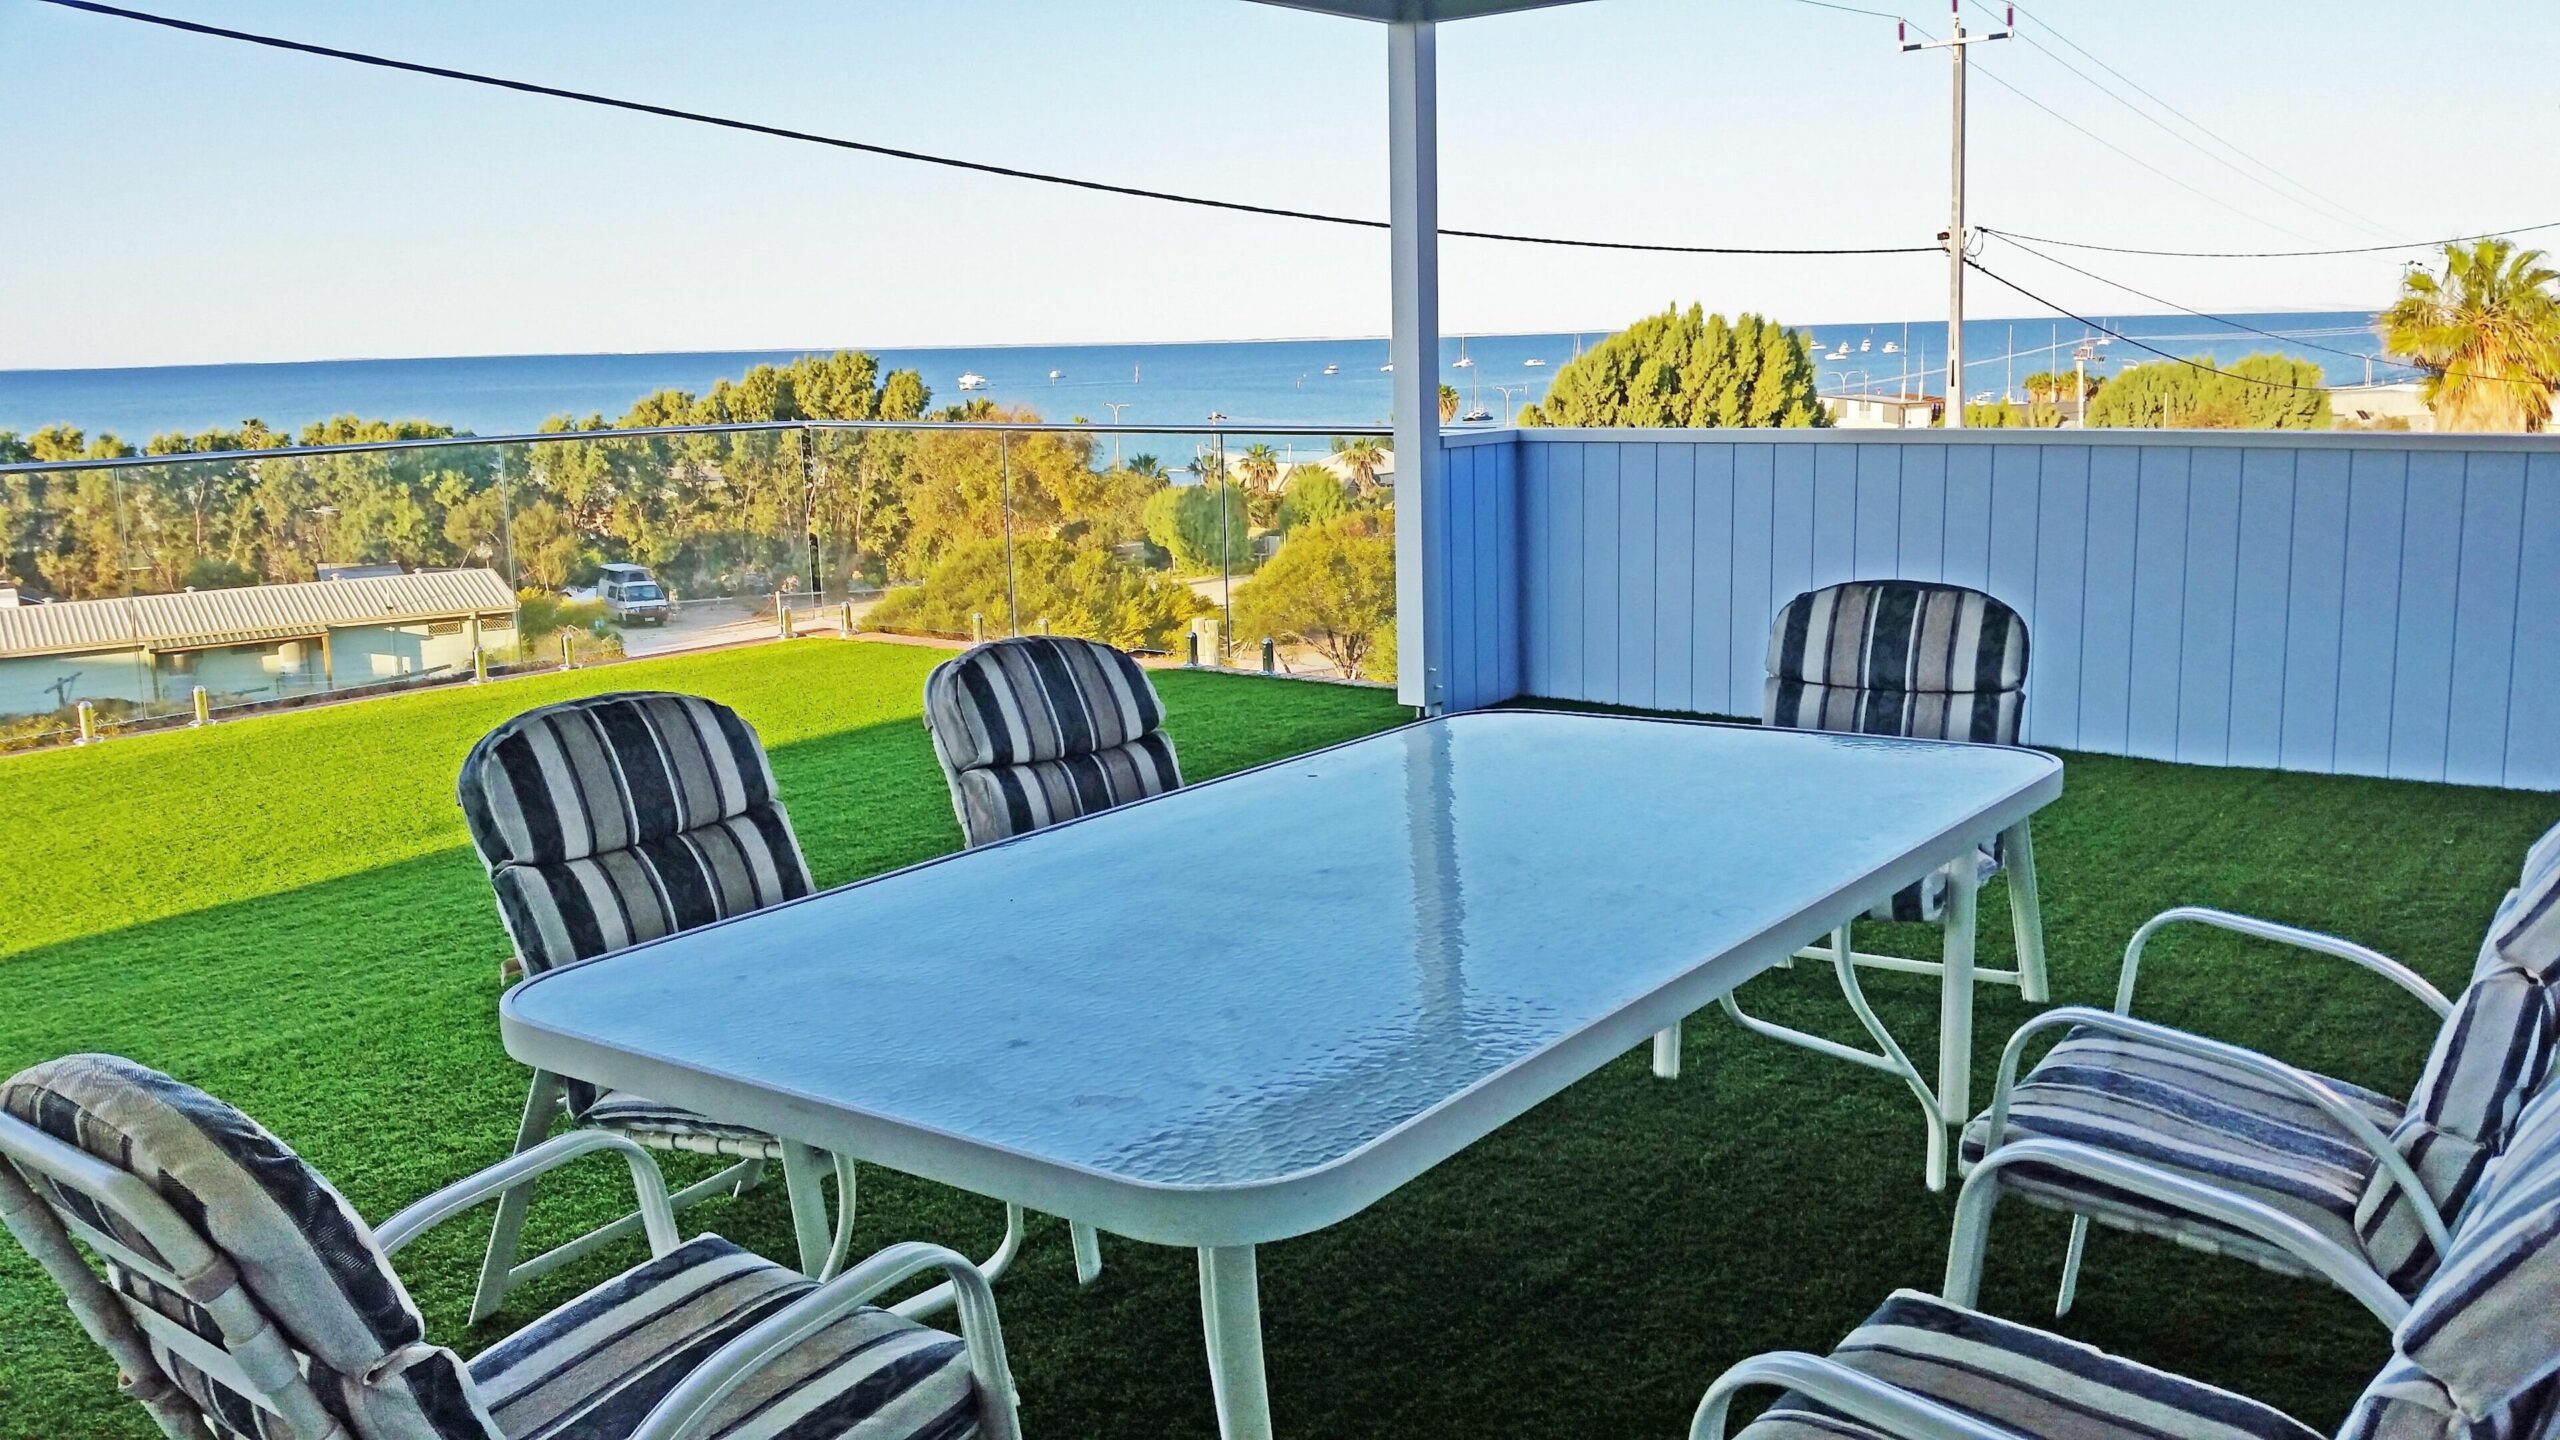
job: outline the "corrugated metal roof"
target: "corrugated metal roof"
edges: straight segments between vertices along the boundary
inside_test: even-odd
[[[496,572],[483,568],[380,577],[259,586],[0,608],[0,658],[141,648],[180,648],[315,636],[326,629],[513,612],[515,597]]]

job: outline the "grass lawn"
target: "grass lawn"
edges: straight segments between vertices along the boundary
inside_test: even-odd
[[[524,1084],[496,1041],[497,962],[507,947],[450,794],[457,762],[477,735],[516,710],[569,695],[640,686],[689,689],[733,703],[761,729],[819,883],[835,885],[956,847],[959,836],[918,719],[918,689],[936,651],[808,641],[395,698],[0,760],[17,859],[0,872],[0,1073],[70,1050],[110,1049],[171,1071],[237,1103],[297,1147],[375,1218],[505,1153]],[[1266,1249],[1263,1277],[1274,1410],[1289,1435],[1673,1436],[1718,1368],[1762,1348],[1826,1348],[1896,1285],[1936,1285],[1951,1205],[1921,1188],[1918,1112],[1894,1081],[1757,1041],[1710,1017],[1691,1025],[1683,1081],[1664,1085],[1632,1054],[1344,1226]],[[2452,990],[2530,839],[2560,811],[2554,797],[2070,756],[2067,793],[2037,827],[2057,999],[2104,1004],[2123,939],[2142,918],[2174,902],[2210,903],[2329,927],[2404,957]],[[1076,1288],[1063,1224],[1044,1220],[998,1294],[1034,1437],[1213,1434],[1190,1255],[1107,1239],[1105,1278]],[[2327,1429],[2386,1349],[2381,1330],[2341,1296],[2148,1241],[2100,1233],[2069,1334],[2262,1396]],[[2143,1011],[2397,1091],[2412,1081],[2430,1033],[2419,1007],[2338,965],[2214,938],[2181,937],[2155,948]],[[31,1262],[0,1244],[0,1440],[153,1434]],[[1159,675],[1188,774],[1196,780],[1396,723],[1405,713],[1376,691],[1172,672]],[[636,1251],[527,1287],[476,1333],[459,1324],[484,1231],[466,1219],[405,1253],[400,1267],[442,1341],[469,1352],[637,1256]],[[866,1168],[857,1254],[910,1237],[983,1252],[1001,1228],[994,1204]],[[1985,1302],[2020,1319],[2047,1314],[2064,1226],[2023,1208],[2003,1216]],[[628,1203],[613,1166],[599,1162],[546,1188],[533,1239],[558,1238]],[[1754,1010],[1846,1038],[1855,1031],[1823,975],[1803,966],[1753,984]],[[793,1254],[779,1184],[684,1216],[773,1255]],[[1934,981],[1877,974],[1868,990],[1925,1070],[1934,1029]],[[2029,1012],[1996,988],[1977,1006],[1982,1094],[2002,1036]],[[1164,884],[1231,888],[1248,924],[1252,876],[1198,876],[1167,855]],[[1984,962],[2009,963],[2005,904],[1997,884],[1985,899]]]

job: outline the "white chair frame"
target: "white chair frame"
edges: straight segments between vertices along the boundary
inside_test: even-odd
[[[2197,1212],[2294,1256],[2305,1273],[2325,1275],[2362,1302],[2389,1333],[2410,1308],[2358,1255],[2296,1217],[2261,1202],[2090,1145],[2028,1138],[2004,1146],[1976,1166],[1960,1191],[1941,1296],[1952,1304],[1976,1309],[1994,1209],[2009,1189],[2000,1178],[2007,1168],[2025,1163],[2071,1173],[2162,1203]],[[1710,1385],[1693,1417],[1690,1440],[1726,1440],[1731,1402],[1742,1390],[1762,1386],[1793,1391],[1903,1440],[2021,1440],[2017,1433],[1904,1390],[1824,1356],[1801,1352],[1770,1352],[1732,1365]]]
[[[2217,929],[2347,961],[2383,977],[2427,1007],[2439,1024],[2452,1012],[2452,1001],[2409,967],[2370,948],[2330,934],[2207,907],[2185,906],[2162,911],[2140,926],[2128,942],[2112,1011],[2067,1006],[2032,1018],[2013,1035],[2004,1050],[1988,1115],[1986,1156],[1972,1168],[1993,1167],[1992,1160],[2025,1141],[2002,1141],[2027,1042],[2045,1030],[2078,1026],[2148,1042],[2242,1068],[2296,1093],[2341,1125],[2376,1160],[2380,1172],[2408,1195],[2427,1238],[2441,1251],[2449,1241],[2446,1221],[2405,1157],[2382,1130],[2319,1077],[2254,1050],[2134,1018],[2130,1011],[2148,942],[2162,930],[2185,924]],[[2075,1210],[2054,1314],[2067,1315],[2074,1304],[2092,1219],[2103,1218],[2112,1226],[2140,1232],[2149,1228],[2133,1216]],[[2337,1279],[2329,1270],[2303,1265],[2301,1244],[2250,1247],[2244,1257],[2272,1271]],[[2360,1254],[2352,1262],[2361,1283],[2381,1281]],[[2059,1199],[2035,1194],[2036,1202],[2060,1206]],[[2184,1207],[2211,1219],[2220,1216],[2199,1207]],[[2225,1194],[2198,1184],[2193,1191]]]
[[[0,1221],[57,1282],[84,1330],[118,1362],[127,1391],[143,1403],[168,1440],[203,1440],[205,1428],[193,1403],[166,1380],[147,1348],[146,1335],[280,1420],[294,1440],[348,1440],[349,1434],[315,1392],[291,1347],[240,1286],[235,1268],[142,1179],[11,1117],[0,1117]],[[701,1433],[713,1407],[739,1384],[829,1323],[926,1270],[943,1271],[982,1404],[981,1423],[990,1440],[1020,1440],[1018,1405],[990,1286],[971,1261],[942,1247],[911,1243],[891,1247],[812,1291],[720,1349],[651,1411],[631,1440],[690,1440]],[[533,1178],[593,1152],[612,1151],[629,1166],[638,1200],[634,1226],[646,1235],[653,1259],[679,1247],[674,1206],[654,1157],[625,1136],[584,1128],[550,1140],[420,1199],[374,1229],[386,1258],[438,1224],[488,1201],[514,1194]],[[80,1253],[81,1247],[208,1310],[225,1335],[252,1337],[221,1346],[109,1288]],[[154,1260],[39,1198],[21,1170],[79,1194],[129,1224],[162,1258]]]

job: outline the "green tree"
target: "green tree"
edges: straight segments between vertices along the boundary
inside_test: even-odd
[[[1278,517],[1279,527],[1285,532],[1310,524],[1319,524],[1338,518],[1352,510],[1351,497],[1341,479],[1329,469],[1320,465],[1302,464],[1291,469],[1284,485]]]
[[[1218,573],[1222,566],[1238,574],[1250,567],[1251,550],[1246,499],[1231,485],[1216,483],[1163,488],[1150,496],[1143,507],[1146,537],[1172,557],[1174,568],[1184,574]]]
[[[1523,408],[1521,422],[1528,425],[1666,428],[1743,426],[1805,428],[1829,424],[1816,396],[1814,364],[1804,336],[1750,313],[1731,323],[1694,305],[1642,319],[1558,369],[1545,402]]]
[[[2049,403],[2035,400],[2025,407],[2005,401],[1991,404],[1968,404],[1965,409],[1965,426],[1979,429],[2046,429],[2058,427],[2062,422],[2062,413]]]
[[[1045,537],[1015,541],[1012,558],[1012,593],[1025,631],[1045,619],[1053,633],[1084,636],[1123,648],[1168,649],[1192,617],[1212,608],[1180,583],[1109,553]],[[883,628],[954,634],[969,634],[973,613],[1001,628],[1008,611],[1005,546],[1000,540],[967,542],[954,548],[918,585],[895,590],[870,612],[866,622]]]
[[[1246,447],[1239,455],[1234,466],[1235,477],[1249,489],[1265,492],[1273,489],[1280,473],[1279,457],[1269,444],[1258,442]]]
[[[1461,404],[1461,396],[1454,386],[1444,383],[1439,386],[1438,401],[1438,412],[1440,423],[1445,426],[1457,417]]]
[[[1347,678],[1357,677],[1380,629],[1393,623],[1395,602],[1394,544],[1387,512],[1370,510],[1297,530],[1236,598],[1237,624],[1240,635],[1270,635],[1314,646]]]
[[[2089,402],[2087,423],[2093,428],[2263,429],[2326,429],[2333,417],[2318,365],[2276,353],[2259,353],[2221,369],[2202,356],[2189,363],[2166,362],[2136,366],[2109,378]]]
[[[1389,464],[1390,452],[1376,436],[1336,437],[1331,443],[1332,452],[1350,473],[1355,491],[1364,497],[1373,493],[1378,487],[1377,475]]]
[[[2492,237],[2468,246],[2446,245],[2441,273],[2415,269],[2404,275],[2400,298],[2378,318],[2383,344],[2424,371],[2423,392],[2441,430],[2468,432],[2543,431],[2553,415],[2553,388],[2560,385],[2560,274],[2547,265],[2544,251],[2518,249],[2512,241]]]
[[[2059,406],[2073,404],[2096,393],[2103,381],[2103,376],[2084,376],[2078,369],[2034,372],[2024,378],[2023,385],[2030,402]]]

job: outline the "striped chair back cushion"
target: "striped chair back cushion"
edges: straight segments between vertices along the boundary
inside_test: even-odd
[[[516,717],[484,736],[464,761],[457,791],[470,832],[491,876],[503,918],[527,969],[538,972],[811,893],[814,888],[755,731],[729,707],[700,697],[658,692],[623,692],[545,706]]]
[[[2394,1332],[2394,1362],[2368,1389],[2344,1433],[2357,1436],[2419,1433],[2433,1416],[2433,1435],[2502,1437],[2521,1433],[2525,1424],[2542,1420],[2560,1382],[2560,1086],[2538,1088],[2454,1226],[2451,1249]]]
[[[2442,1027],[2405,1113],[2391,1135],[2450,1222],[2468,1201],[2490,1159],[2505,1146],[2525,1100],[2544,1082],[2560,1029],[2560,926],[2539,926],[2524,916],[2551,910],[2560,887],[2560,866],[2553,866],[2500,905],[2470,981]],[[2358,1236],[2381,1272],[2406,1294],[2427,1278],[2438,1259],[2422,1232],[2407,1196],[2378,1170],[2359,1201]]]
[[[145,1066],[111,1055],[75,1055],[33,1066],[0,1085],[0,1112],[142,1179],[223,1261],[203,1273],[152,1278],[112,1264],[109,1279],[132,1308],[153,1310],[227,1352],[280,1333],[327,1410],[344,1417],[363,1440],[496,1440],[498,1432],[452,1352],[425,1344],[422,1318],[367,1227],[343,1196],[278,1139],[231,1106]],[[280,1418],[216,1381],[155,1338],[150,1347],[167,1378],[202,1409],[218,1435],[286,1435]],[[167,1266],[144,1221],[39,1175],[28,1175],[29,1185],[59,1212],[115,1240],[152,1265]]]
[[[1164,707],[1144,672],[1128,655],[1095,641],[1034,635],[985,643],[936,668],[925,685],[925,719],[952,790],[954,805],[968,845],[984,844],[1179,787],[1182,783],[1174,745],[1162,728]]]
[[[1821,685],[1771,676],[1765,687],[1762,722],[1773,727],[2010,745],[2018,741],[2023,698],[2022,690],[1980,690],[1967,692],[1911,691],[1880,688],[1858,689]]]
[[[2023,687],[2029,662],[2026,626],[2013,609],[1986,593],[1958,586],[1905,580],[1849,581],[1800,594],[1779,611],[1772,629],[1766,668],[1772,679],[1851,690],[1880,689],[1929,692],[2015,691]]]

